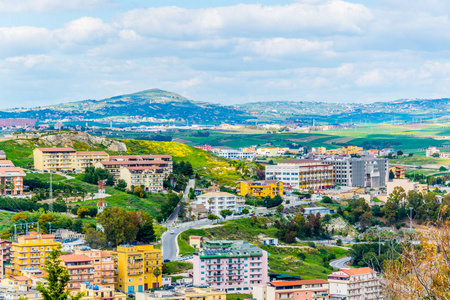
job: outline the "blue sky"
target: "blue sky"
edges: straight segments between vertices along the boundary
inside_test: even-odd
[[[449,97],[450,67],[450,22],[449,18],[450,2],[441,0],[374,0],[358,1],[318,0],[250,1],[220,0],[198,1],[144,0],[0,0],[0,107],[32,107],[88,99],[98,99],[153,88],[159,88],[179,93],[192,99],[227,104],[276,100],[342,102],[362,102],[385,101],[406,98],[430,98]]]

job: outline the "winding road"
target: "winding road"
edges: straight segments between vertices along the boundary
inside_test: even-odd
[[[351,257],[347,256],[331,261],[330,262],[330,266],[331,266],[338,269],[347,269],[351,267],[346,266],[346,262],[347,264],[351,259]]]

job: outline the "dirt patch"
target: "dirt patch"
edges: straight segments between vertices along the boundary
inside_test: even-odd
[[[176,138],[171,141],[173,142],[181,143],[183,144],[187,144],[191,143],[191,141],[183,139],[177,138]]]
[[[316,139],[322,138],[325,136],[321,136],[313,135],[311,136],[307,136],[300,138],[295,138],[287,139],[288,141],[297,142],[303,143],[312,141]]]
[[[344,137],[342,138],[337,138],[325,141],[324,143],[329,144],[344,144],[349,142],[357,138],[353,137]]]

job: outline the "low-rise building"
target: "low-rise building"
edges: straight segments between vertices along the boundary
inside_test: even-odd
[[[155,249],[153,245],[141,245],[133,246],[127,245],[117,246],[117,250],[112,253],[116,263],[116,268],[118,271],[116,289],[128,294],[133,294],[136,292],[142,292],[154,288],[161,287],[162,261],[162,253],[160,249]],[[159,275],[155,277],[155,270],[159,269]]]
[[[428,185],[424,184],[421,184],[417,182],[412,181],[408,179],[394,179],[391,181],[387,182],[387,195],[389,196],[393,191],[395,187],[400,187],[404,189],[407,194],[411,190],[422,193],[426,193],[428,190]]]
[[[376,271],[370,268],[366,267],[365,268],[349,269],[342,269],[329,275],[328,276],[329,289],[330,299],[337,300],[348,300],[383,299],[380,283],[380,279]]]
[[[126,294],[118,292],[115,291],[114,288],[104,286],[100,286],[95,284],[82,283],[80,287],[80,292],[84,293],[84,296],[80,299],[85,300],[99,300],[97,299],[106,300],[126,300]]]
[[[19,195],[23,194],[23,179],[26,175],[22,168],[18,167],[15,167],[13,163],[9,160],[0,160],[0,195]]]
[[[193,287],[189,288],[181,288],[174,291],[160,291],[136,293],[136,300],[201,300],[226,300],[226,292],[212,289],[210,288],[204,288]]]
[[[304,215],[315,214],[319,213],[322,215],[329,214],[333,214],[334,212],[334,211],[325,207],[307,207],[309,208],[304,208]]]
[[[425,150],[426,154],[426,157],[432,157],[434,153],[435,154],[439,154],[440,152],[440,150],[436,147],[429,147],[429,148]]]
[[[113,259],[112,255],[109,251],[95,250],[75,250],[74,253],[76,255],[84,255],[90,258],[93,264],[94,271],[93,276],[93,284],[99,285],[110,288],[114,288],[117,281],[117,276],[115,270],[115,263]]]
[[[241,211],[245,206],[245,201],[243,197],[224,192],[211,192],[197,196],[193,204],[199,205],[201,204],[208,210],[212,213],[219,216],[221,211],[227,209],[231,210],[232,212],[237,213]]]
[[[127,188],[132,191],[132,187],[139,187],[143,186],[144,191],[161,192],[163,189],[163,181],[165,176],[163,168],[155,166],[139,166],[135,167],[124,167],[120,169],[119,179],[123,179],[127,184]]]
[[[106,152],[102,151],[78,151],[76,154],[75,169],[79,171],[84,171],[87,167],[92,166],[101,161],[105,161],[109,160],[109,156]]]
[[[222,149],[221,151],[216,154],[220,157],[237,160],[244,159],[249,160],[253,160],[255,156],[255,152],[243,152],[238,150],[230,149]]]
[[[276,246],[280,243],[279,242],[277,238],[265,237],[267,238],[263,238],[260,240],[263,245],[269,245]]]
[[[266,284],[268,281],[268,256],[267,252],[245,241],[208,241],[203,244],[203,249],[199,252],[195,252],[193,260],[193,281],[194,285],[208,285],[215,289],[232,293],[240,292],[241,293],[247,293],[251,291],[253,286],[259,284]]]
[[[211,152],[211,145],[205,144],[201,145],[194,146],[196,147],[194,148],[198,148],[208,152]]]
[[[78,152],[74,149],[69,147],[63,148],[37,148],[33,150],[34,164],[34,168],[40,171],[84,171],[86,167],[95,165],[97,162],[109,160],[109,155],[103,151],[82,151]]]
[[[189,236],[189,245],[194,248],[197,249],[201,249],[201,247],[204,237],[198,236]]]
[[[255,285],[253,288],[253,300],[259,300],[291,299],[296,300],[328,300],[328,282],[322,279],[318,279],[316,280],[306,280],[284,281],[276,281],[263,285]]]
[[[93,284],[94,280],[94,266],[91,258],[83,254],[67,254],[61,256],[61,259],[67,269],[69,273],[70,279],[68,283],[68,288],[71,292],[72,295],[76,295],[80,291],[82,283],[86,283]]]
[[[262,180],[254,181],[248,180],[246,181],[239,181],[236,185],[236,191],[238,195],[245,196],[252,196],[260,198],[270,197],[272,198],[277,195],[282,196],[283,194],[283,182],[276,180]]]
[[[5,151],[1,150],[0,151],[0,160],[6,160],[6,155]]]
[[[256,156],[271,157],[277,157],[282,156],[287,152],[289,151],[289,148],[283,147],[285,148],[279,147],[261,147],[263,148],[258,148],[256,151]]]
[[[114,179],[114,183],[116,184],[120,178],[120,173],[122,168],[131,167],[158,167],[162,169],[164,178],[171,173],[171,165],[169,162],[162,160],[156,159],[154,160],[123,160],[105,161],[99,162],[94,166],[97,168],[104,168],[108,170],[112,174]]]
[[[392,171],[393,175],[394,173],[394,178],[403,179],[405,178],[406,168],[400,165],[396,165],[398,166],[394,166],[389,169],[390,173]]]

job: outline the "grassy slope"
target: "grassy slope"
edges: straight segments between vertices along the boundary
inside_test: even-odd
[[[304,246],[304,244],[299,244],[297,248],[265,246],[259,245],[262,248],[270,253],[269,260],[270,271],[276,273],[284,273],[302,276],[305,279],[310,279],[319,278],[326,279],[328,274],[330,274],[332,270],[323,266],[322,261],[323,255],[316,249]],[[259,244],[259,235],[275,237],[277,229],[273,227],[261,228],[257,226],[251,225],[251,219],[238,219],[240,220],[226,221],[220,224],[221,226],[204,229],[191,229],[182,233],[179,237],[182,241],[180,249],[180,254],[188,255],[193,253],[195,249],[186,244],[190,235],[198,235],[213,239],[245,240],[255,244]],[[328,254],[333,253],[338,257],[345,256],[346,250],[335,247],[325,247],[317,245],[318,249],[324,248]],[[298,259],[298,253],[303,252],[306,256],[305,260]],[[270,220],[266,219],[265,221],[268,225]]]
[[[0,212],[0,231],[1,231],[5,229],[10,227],[12,223],[12,218],[15,213],[12,213]]]

